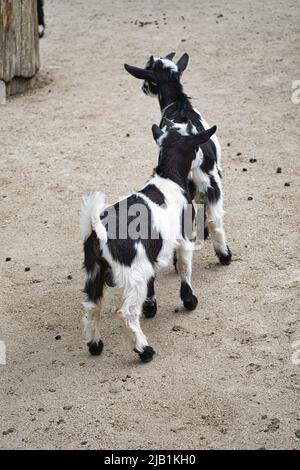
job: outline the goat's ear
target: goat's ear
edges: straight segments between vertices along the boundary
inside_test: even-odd
[[[207,142],[210,138],[216,131],[217,130],[217,126],[214,126],[209,129],[201,132],[196,135],[188,136],[187,138],[190,144],[194,147],[200,146],[199,145]]]
[[[176,65],[177,65],[179,72],[182,73],[186,68],[188,64],[189,58],[188,54],[186,53],[184,53],[178,61]]]
[[[163,126],[166,126],[167,130],[168,130],[174,126],[174,125],[173,121],[172,121],[167,118],[163,118]]]
[[[172,53],[169,53],[162,57],[165,59],[172,60],[176,54],[175,52],[170,52]]]
[[[142,68],[140,68],[133,66],[129,66],[131,65],[124,64],[125,70],[129,73],[135,77],[139,79],[148,80],[154,80],[153,73],[151,70],[146,70]]]
[[[163,132],[158,125],[154,124],[153,124],[152,128],[152,132],[154,140],[157,141],[163,134]]]

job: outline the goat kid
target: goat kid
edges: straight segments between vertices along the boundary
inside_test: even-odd
[[[185,230],[181,220],[192,205],[187,186],[187,179],[192,167],[198,164],[196,151],[200,145],[207,141],[216,130],[216,127],[198,133],[190,121],[188,125],[184,124],[173,126],[165,132],[155,124],[152,128],[153,135],[159,147],[159,161],[152,177],[141,190],[105,209],[103,193],[91,193],[83,199],[81,215],[81,229],[84,240],[84,262],[86,278],[84,291],[87,295],[87,300],[83,303],[85,311],[84,319],[86,339],[89,350],[92,355],[99,355],[104,347],[100,337],[100,311],[105,283],[105,273],[111,269],[114,284],[123,290],[123,304],[120,311],[126,326],[133,333],[135,340],[135,349],[143,363],[151,360],[155,352],[148,342],[140,326],[140,317],[143,304],[149,291],[149,286],[153,285],[156,269],[160,266],[168,265],[176,247],[178,255],[178,263],[181,280],[180,296],[186,309],[192,310],[196,308],[198,301],[192,290],[191,283],[193,247],[193,237],[192,230]],[[136,214],[142,212],[147,215],[142,219],[148,228],[140,227],[144,235],[130,236],[132,224],[136,226]]]
[[[125,69],[136,78],[144,80],[142,90],[148,95],[158,97],[162,115],[160,127],[165,124],[164,117],[176,123],[186,123],[190,120],[199,133],[210,127],[197,109],[193,107],[189,98],[184,92],[180,80],[182,74],[187,67],[189,58],[188,54],[183,54],[176,64],[172,60],[176,54],[173,52],[163,57],[150,57],[144,69],[125,64]],[[201,144],[198,153],[199,165],[192,170],[189,187],[192,199],[198,193],[197,202],[204,202],[206,218],[204,238],[208,238],[208,232],[212,240],[215,252],[221,264],[226,265],[230,264],[232,257],[231,251],[226,241],[223,223],[223,194],[221,180],[222,171],[220,166],[221,148],[217,136],[213,135],[209,141]]]

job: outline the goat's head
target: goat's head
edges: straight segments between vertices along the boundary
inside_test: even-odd
[[[199,132],[197,130],[190,120],[187,124],[174,123],[164,117],[162,129],[155,124],[151,127],[154,139],[157,143],[159,148],[159,164],[157,168],[157,173],[175,180],[176,173],[182,180],[186,179],[191,169],[199,165],[198,156],[198,150],[200,145],[206,143],[216,131],[218,127],[214,126],[209,129]]]
[[[179,82],[181,75],[187,66],[189,57],[185,52],[177,63],[171,62],[175,55],[175,53],[173,52],[161,57],[157,57],[151,56],[146,64],[145,68],[139,68],[125,64],[124,66],[127,71],[136,78],[144,80],[142,88],[145,94],[152,96],[158,96],[160,86],[172,82]]]

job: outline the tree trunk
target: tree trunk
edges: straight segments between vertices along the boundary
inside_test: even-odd
[[[37,4],[37,0],[0,0],[0,79],[5,83],[7,95],[23,92],[33,85],[34,78],[39,68],[39,42],[38,31]]]

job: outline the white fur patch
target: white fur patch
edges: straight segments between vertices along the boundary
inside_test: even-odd
[[[80,225],[82,236],[85,241],[91,234],[93,229],[95,231],[101,243],[106,243],[107,239],[107,233],[103,225],[100,220],[100,213],[104,210],[105,204],[105,194],[98,192],[90,193],[83,198],[82,203],[80,219]]]
[[[166,68],[168,68],[175,72],[178,72],[178,68],[176,64],[172,61],[168,59],[164,58],[155,58],[155,60],[159,60],[163,63],[163,67]]]

